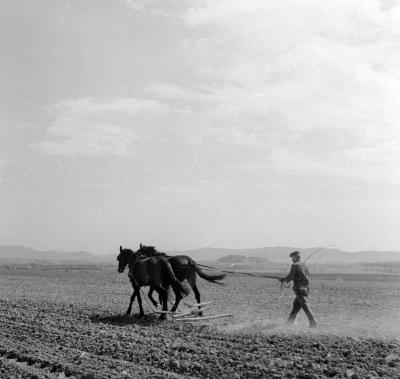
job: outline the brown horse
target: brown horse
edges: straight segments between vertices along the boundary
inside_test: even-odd
[[[180,298],[188,294],[187,291],[180,281],[178,281],[170,264],[163,256],[155,256],[147,258],[137,252],[136,253],[129,249],[123,249],[120,245],[120,252],[117,258],[118,262],[118,272],[122,273],[128,265],[129,271],[129,277],[134,291],[131,297],[129,306],[126,314],[130,315],[133,302],[137,295],[140,311],[140,317],[144,316],[140,291],[141,286],[150,286],[151,290],[155,290],[158,292],[163,311],[168,311],[168,288],[172,285],[176,297]],[[160,317],[162,319],[166,318],[166,314],[162,313]]]
[[[160,256],[166,258],[170,264],[174,272],[177,279],[182,282],[186,279],[189,283],[195,295],[197,302],[201,303],[200,293],[197,286],[197,274],[202,278],[210,282],[213,282],[220,285],[217,281],[225,278],[225,274],[211,274],[205,273],[193,259],[186,255],[168,256],[167,254],[157,251],[154,246],[147,246],[140,244],[140,249],[136,252],[142,255],[148,257]],[[179,293],[176,293],[175,303],[171,309],[172,312],[176,311],[182,297]],[[154,305],[158,304],[152,297],[153,290],[151,287],[148,296]],[[201,311],[198,315],[202,315]]]

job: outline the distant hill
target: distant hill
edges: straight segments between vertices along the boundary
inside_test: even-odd
[[[271,263],[290,263],[289,256],[289,252],[296,250],[300,250],[303,260],[319,248],[309,248],[303,249],[296,247],[265,247],[253,249],[227,249],[207,247],[199,249],[180,251],[164,251],[171,255],[175,255],[182,254],[187,255],[198,261],[219,261],[222,265],[258,266],[267,265]],[[42,251],[22,246],[0,245],[0,259],[7,259],[31,261],[41,261],[62,262],[71,261],[96,262],[115,262],[115,255],[97,255],[86,251],[68,252],[57,250]],[[328,248],[323,248],[310,258],[307,262],[311,264],[339,264],[372,263],[400,262],[400,251],[369,251],[347,252],[336,249]]]
[[[265,259],[258,257],[247,257],[240,255],[229,255],[223,257],[218,260],[218,262],[230,264],[231,263],[244,263],[259,264],[266,263],[269,261]]]
[[[252,249],[224,249],[207,247],[199,249],[183,251],[178,251],[170,252],[170,254],[186,254],[197,260],[211,260],[216,261],[222,258],[231,260],[235,257],[245,257],[238,259],[251,258],[261,258],[269,262],[284,263],[289,263],[289,254],[291,251],[300,250],[303,260],[320,248],[308,248],[304,249],[296,247],[267,247]],[[323,248],[317,252],[309,259],[308,263],[323,264],[369,263],[388,262],[400,262],[400,251],[369,251],[347,252],[332,248]]]
[[[91,261],[98,260],[100,257],[93,254],[85,251],[72,252],[56,251],[41,251],[26,247],[20,246],[0,245],[0,259],[22,260],[29,261]]]
[[[266,259],[258,257],[251,257],[253,256],[248,257],[240,255],[233,254],[219,258],[215,263],[215,266],[219,268],[226,268],[238,270],[252,270],[256,269],[265,270],[271,268],[271,263]]]

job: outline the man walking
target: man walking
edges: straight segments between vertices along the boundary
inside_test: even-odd
[[[310,287],[309,286],[309,271],[306,265],[300,261],[300,253],[297,251],[293,251],[295,252],[290,253],[290,257],[293,263],[290,270],[289,274],[285,277],[279,279],[280,282],[288,282],[293,281],[293,289],[296,295],[296,297],[294,301],[292,310],[287,320],[287,324],[293,324],[300,309],[303,309],[307,316],[310,322],[309,326],[312,328],[317,328],[317,323],[307,303],[307,298],[309,294]]]

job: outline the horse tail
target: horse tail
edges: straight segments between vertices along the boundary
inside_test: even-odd
[[[174,291],[175,292],[180,294],[181,296],[185,297],[190,294],[190,289],[177,279],[173,270],[169,262],[165,259],[163,259],[164,264],[166,268],[167,274],[169,278],[169,280]]]
[[[202,270],[201,269],[197,263],[191,259],[191,264],[194,268],[200,277],[210,282],[216,283],[217,284],[222,285],[224,284],[217,281],[225,278],[226,274],[212,274],[206,273]]]

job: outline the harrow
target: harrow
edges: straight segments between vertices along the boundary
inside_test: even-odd
[[[199,303],[195,304],[191,304],[187,305],[188,310],[182,311],[177,311],[173,312],[169,311],[162,311],[154,309],[153,308],[153,312],[157,314],[166,314],[171,315],[173,321],[180,322],[204,321],[225,318],[230,318],[234,316],[231,314],[217,314],[205,316],[202,316],[199,314],[205,310],[212,308],[210,306],[214,301],[209,301],[207,302]]]

